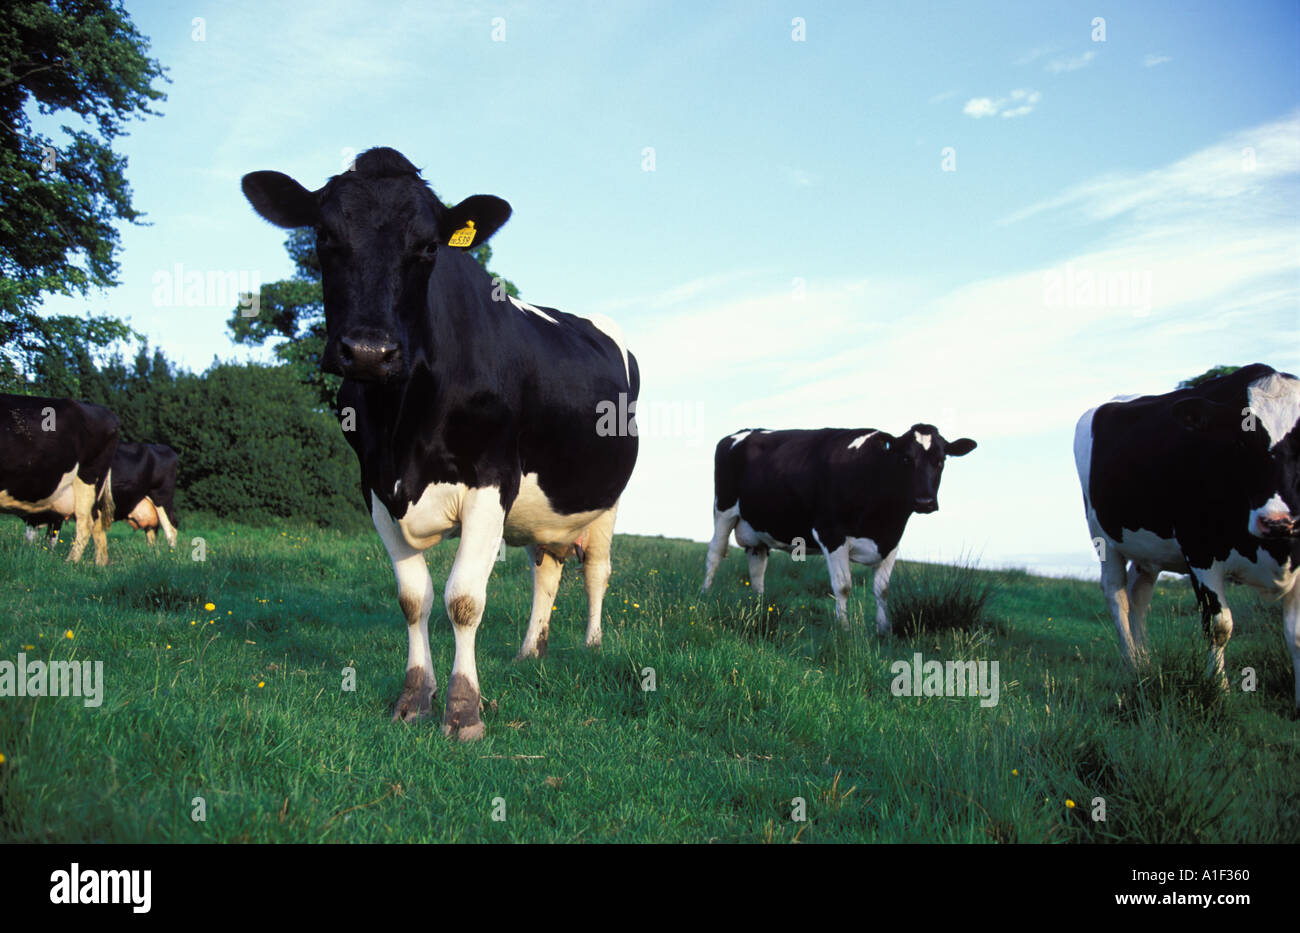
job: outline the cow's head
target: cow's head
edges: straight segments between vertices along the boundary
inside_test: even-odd
[[[327,340],[321,364],[323,369],[357,381],[384,382],[405,377],[411,360],[411,333],[427,316],[430,280],[441,251],[475,248],[488,240],[508,219],[512,209],[503,199],[485,195],[472,196],[453,207],[444,206],[406,158],[393,149],[377,148],[362,153],[351,168],[331,178],[322,188],[311,192],[287,175],[273,171],[253,172],[243,177],[242,190],[259,215],[284,228],[315,227],[322,274]]]
[[[1241,492],[1249,505],[1248,533],[1263,539],[1285,538],[1300,535],[1300,381],[1286,373],[1273,373],[1253,382],[1248,388],[1246,406],[1224,404],[1200,397],[1183,399],[1173,405],[1173,417],[1184,428],[1207,438],[1221,451],[1229,452],[1222,462],[1230,464],[1231,476],[1225,476],[1222,481],[1242,484]]]
[[[937,428],[928,424],[915,424],[905,433],[888,441],[887,448],[900,479],[910,491],[912,511],[923,514],[938,511],[937,495],[946,456],[963,456],[976,448],[976,442],[966,437],[947,442],[940,434]]]

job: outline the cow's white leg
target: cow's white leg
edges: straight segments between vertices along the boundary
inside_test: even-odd
[[[178,535],[177,530],[170,520],[164,508],[158,508],[157,511],[160,525],[170,548],[174,549],[176,547]]]
[[[1191,569],[1191,579],[1201,610],[1203,626],[1210,645],[1206,676],[1211,679],[1218,678],[1223,689],[1228,688],[1224,665],[1224,650],[1233,630],[1232,615],[1225,602],[1225,582],[1223,565],[1216,561],[1208,570]]]
[[[41,526],[36,526],[26,525],[24,533],[25,541],[30,544],[36,544],[41,534]]]
[[[601,623],[603,599],[612,570],[611,562],[612,540],[618,504],[600,515],[588,528],[583,566],[584,583],[588,601],[588,622],[585,643],[588,648],[600,647],[602,639]]]
[[[461,537],[455,560],[446,584],[444,596],[446,609],[454,630],[455,652],[443,721],[443,733],[464,740],[482,739],[486,729],[480,718],[481,698],[475,658],[475,638],[485,608],[487,583],[502,540],[506,512],[496,488],[489,487],[468,490],[463,498],[460,517]]]
[[[754,593],[761,597],[764,593],[765,573],[768,561],[769,553],[768,547],[747,547],[748,567],[750,580]]]
[[[1295,682],[1295,697],[1297,710],[1300,711],[1300,581],[1296,581],[1284,598],[1283,607],[1285,639],[1293,661],[1293,671]]]
[[[1154,587],[1159,571],[1153,568],[1143,568],[1134,563],[1129,568],[1128,590],[1130,631],[1139,663],[1147,657],[1146,617],[1150,606]]]
[[[1101,562],[1101,574],[1100,583],[1119,638],[1121,654],[1126,665],[1131,669],[1136,670],[1142,662],[1134,642],[1129,623],[1129,601],[1127,587],[1127,559],[1116,552],[1115,547],[1106,548],[1107,556]]]
[[[156,529],[146,529],[146,538],[147,544],[151,547],[155,545],[156,541]]]
[[[851,592],[852,583],[850,553],[850,546],[847,540],[833,551],[828,551],[823,544],[822,549],[826,558],[831,585],[835,600],[835,614],[843,629],[848,630],[847,602]]]
[[[93,524],[92,513],[95,502],[95,488],[85,483],[78,477],[74,475],[72,481],[76,527],[76,532],[67,560],[71,562],[79,562],[85,549],[91,538]],[[97,562],[101,562],[98,554],[100,542],[96,539]],[[107,563],[106,542],[102,562]]]
[[[709,545],[706,561],[706,574],[701,590],[702,595],[710,589],[718,566],[727,555],[729,539],[732,532],[739,520],[739,507],[737,505],[725,511],[714,510],[714,521],[715,527],[712,539]]]
[[[873,589],[876,602],[877,632],[882,635],[890,634],[891,626],[887,614],[887,599],[889,582],[899,549],[895,547],[880,563],[874,572]]]
[[[432,699],[437,690],[428,634],[428,621],[433,601],[433,584],[422,552],[410,547],[383,504],[372,496],[372,520],[391,559],[397,583],[399,602],[408,627],[408,656],[403,691],[394,708],[393,720],[411,721],[430,717],[432,713]]]
[[[534,589],[533,601],[529,624],[516,659],[546,656],[550,620],[563,566],[562,562],[549,552],[535,544],[526,548],[531,559]]]

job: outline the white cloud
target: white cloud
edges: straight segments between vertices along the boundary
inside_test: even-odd
[[[958,91],[954,90],[950,90],[931,96],[928,102],[931,104],[936,104],[944,102],[957,96]]]
[[[1172,60],[1171,56],[1155,53],[1148,53],[1143,60],[1143,65],[1148,68],[1155,67],[1161,64],[1166,63]]]
[[[1096,51],[1091,50],[1074,57],[1055,59],[1045,66],[1045,70],[1051,73],[1066,73],[1076,71],[1088,66],[1095,59]]]
[[[1015,60],[1014,64],[1018,66],[1025,66],[1055,51],[1055,46],[1044,46],[1042,47],[1037,47],[1025,53]]]
[[[999,115],[1005,118],[1013,118],[1023,116],[1031,112],[1041,99],[1041,93],[1035,90],[1015,89],[1006,97],[995,99],[984,97],[970,99],[963,108],[963,113],[974,118]]]

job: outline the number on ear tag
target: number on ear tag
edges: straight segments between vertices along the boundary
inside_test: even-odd
[[[471,220],[466,222],[466,226],[455,231],[452,235],[449,241],[449,246],[464,248],[471,245],[476,235],[475,223]]]

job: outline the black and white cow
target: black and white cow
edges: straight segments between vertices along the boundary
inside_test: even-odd
[[[1234,625],[1224,598],[1228,580],[1246,583],[1282,601],[1286,639],[1295,667],[1297,704],[1300,708],[1300,555],[1300,380],[1259,363],[1193,387],[1160,395],[1118,399],[1086,412],[1077,423],[1074,451],[1090,530],[1101,562],[1101,585],[1119,635],[1122,656],[1133,669],[1143,662],[1146,650],[1145,618],[1159,571],[1188,573],[1199,604],[1206,633],[1211,642],[1208,676],[1224,676],[1224,649]]]
[[[119,421],[113,413],[98,405],[66,399],[0,394],[0,511],[27,517],[49,513],[76,515],[77,529],[68,560],[79,561],[89,540],[94,537],[96,564],[107,564],[107,529],[112,520],[113,506],[108,478],[119,438]]]
[[[586,644],[601,643],[601,603],[610,573],[610,548],[617,505],[635,463],[638,441],[632,430],[605,432],[597,427],[603,406],[635,401],[639,390],[638,367],[611,321],[584,318],[512,299],[465,250],[485,243],[510,216],[510,206],[498,197],[475,195],[450,208],[440,201],[405,156],[383,147],[359,155],[354,166],[312,192],[278,171],[246,174],[243,191],[260,215],[283,228],[315,226],[322,271],[327,337],[321,368],[345,377],[337,402],[346,436],[360,460],[363,494],[393,564],[409,639],[405,686],[393,718],[407,720],[428,716],[436,689],[427,629],[434,591],[422,552],[446,537],[460,537],[443,598],[456,640],[443,731],[468,740],[484,735],[474,645],[500,543],[527,546],[534,561],[534,605],[519,657],[544,654],[563,558],[574,551],[582,555],[589,610]]]
[[[170,547],[174,548],[177,541],[177,519],[174,505],[178,460],[176,452],[167,445],[124,442],[119,443],[113,458],[110,476],[110,489],[113,505],[112,520],[125,521],[138,530],[145,530],[148,543],[154,545],[157,531],[161,528]],[[41,527],[46,526],[50,544],[56,543],[63,522],[75,517],[70,507],[66,512],[53,507],[49,512],[27,515],[28,539],[35,540]]]
[[[819,547],[826,558],[839,621],[847,626],[847,600],[852,588],[851,562],[876,567],[873,587],[877,604],[877,630],[883,634],[891,630],[886,610],[888,583],[905,527],[911,514],[937,511],[937,493],[946,456],[963,456],[977,447],[969,437],[947,442],[932,424],[917,424],[898,437],[870,428],[771,431],[752,428],[721,439],[715,451],[714,535],[709,547],[703,591],[710,589],[718,564],[727,554],[730,532],[748,555],[751,584],[762,595],[769,551]]]

